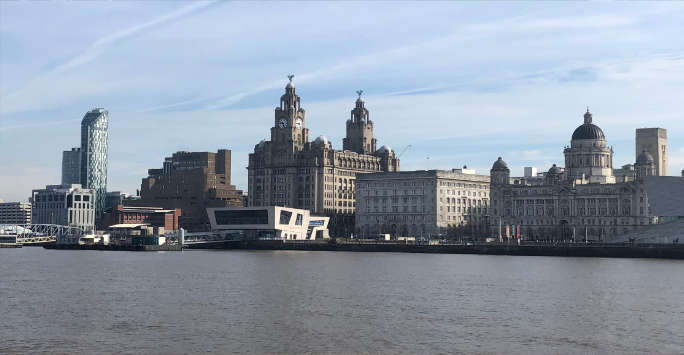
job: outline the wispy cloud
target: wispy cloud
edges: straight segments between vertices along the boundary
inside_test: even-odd
[[[3,126],[0,120],[0,132],[9,131],[15,129],[22,129],[36,127],[43,127],[53,125],[62,125],[60,124],[79,122],[81,119],[69,119],[67,120],[60,120],[45,122],[39,121],[41,122],[36,122],[20,124],[15,125],[11,126]]]
[[[684,85],[684,40],[681,35],[682,6],[677,3],[632,3],[627,6],[599,2],[554,4],[429,2],[418,8],[413,3],[302,2],[238,3],[202,11],[216,2],[144,2],[134,8],[125,2],[99,2],[92,6],[83,2],[29,3],[0,2],[0,40],[5,50],[0,58],[3,95],[0,104],[0,166],[13,169],[12,176],[0,168],[0,194],[6,199],[27,197],[32,188],[58,181],[60,152],[78,142],[78,119],[93,105],[110,109],[110,187],[134,192],[148,168],[157,167],[165,157],[177,150],[210,151],[225,147],[233,150],[233,182],[245,188],[248,153],[259,140],[268,137],[274,109],[290,71],[302,97],[311,137],[326,135],[340,149],[346,120],[354,104],[353,90],[363,88],[379,142],[400,150],[411,143],[412,147],[402,158],[402,169],[455,168],[466,164],[487,171],[497,156],[503,156],[514,169],[532,165],[546,171],[551,163],[563,164],[562,150],[576,126],[580,124],[585,105],[589,105],[615,150],[615,166],[634,161],[634,127],[659,126],[669,129],[672,172],[684,167],[681,138],[684,134],[680,88]],[[99,15],[108,11],[107,29],[102,36],[83,31],[80,21],[57,21],[35,27],[35,19],[90,18],[95,6]],[[310,19],[306,22],[281,20],[294,16]],[[41,172],[32,170],[32,165],[48,169]]]
[[[218,0],[211,0],[209,1],[196,1],[188,5],[154,18],[148,21],[131,26],[102,37],[96,40],[79,54],[54,67],[53,69],[34,78],[22,87],[1,97],[0,102],[13,102],[17,97],[32,90],[30,88],[41,87],[43,82],[48,81],[50,77],[60,74],[89,63],[101,56],[107,49],[116,44],[157,26],[177,20],[206,8],[216,3]],[[2,111],[8,112],[9,110],[5,107]]]
[[[447,48],[455,48],[474,40],[480,40],[503,33],[509,34],[513,33],[556,30],[578,30],[583,29],[589,32],[602,28],[612,28],[632,25],[638,21],[637,16],[598,15],[556,17],[547,19],[534,19],[528,15],[510,19],[479,24],[465,24],[448,33],[439,35],[427,40],[412,42],[397,42],[399,45],[368,53],[343,57],[333,63],[327,63],[316,70],[297,74],[295,79],[297,83],[318,82],[347,77],[360,70],[371,68],[393,67],[395,62],[418,60],[417,53],[423,53],[422,57],[435,53],[435,58]],[[200,103],[194,107],[198,111],[227,109],[247,98],[283,86],[284,79],[274,79],[267,82],[213,101],[206,97],[143,109],[142,112],[161,110],[181,106],[190,103]],[[501,85],[501,73],[496,73],[496,77],[482,77],[482,73],[477,73],[477,79],[468,83],[463,82],[447,85],[442,84],[433,86],[387,93],[387,95],[413,95],[419,93],[437,92],[466,86],[484,88],[490,88]],[[556,73],[554,80],[565,81],[591,81],[596,77],[589,67],[584,68],[576,68],[571,72],[560,74]],[[509,74],[509,80],[520,74]],[[469,73],[475,77],[475,73]]]
[[[633,25],[637,22],[638,18],[634,16],[600,15],[555,17],[540,19],[529,15],[515,18],[495,21],[484,23],[471,24],[466,26],[467,30],[480,33],[487,32],[499,33],[506,30],[509,34],[511,31],[522,32],[538,31],[561,30],[593,30]]]
[[[115,43],[132,37],[137,34],[144,32],[146,30],[171,21],[176,20],[200,10],[208,7],[216,2],[216,0],[208,1],[196,1],[188,5],[145,22],[131,26],[98,39],[81,53],[55,68],[53,72],[62,72],[87,63],[97,58],[110,46]]]

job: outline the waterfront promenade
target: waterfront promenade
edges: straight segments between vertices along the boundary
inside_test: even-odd
[[[178,244],[152,245],[108,245],[96,244],[92,245],[60,244],[52,243],[43,245],[46,249],[86,251],[90,250],[111,251],[180,251],[187,249],[279,250],[363,252],[423,253],[430,254],[469,254],[523,256],[591,257],[684,259],[684,245],[680,244],[593,243],[540,243],[528,242],[520,244],[512,243],[459,243],[419,244],[396,242],[389,242],[370,240],[353,240],[340,239],[329,241],[263,240],[219,240],[189,244],[182,247]]]
[[[280,250],[327,251],[366,252],[392,252],[415,253],[450,254],[514,255],[525,256],[597,257],[650,258],[684,259],[684,245],[676,244],[640,244],[618,243],[613,244],[599,243],[524,243],[520,245],[516,244],[494,243],[468,243],[454,244],[418,245],[393,242],[388,242],[353,240],[342,240],[334,242],[320,241],[286,241],[274,240],[272,241],[230,241],[191,245],[189,248],[198,249],[223,249]]]

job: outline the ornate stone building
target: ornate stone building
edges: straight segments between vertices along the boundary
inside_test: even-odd
[[[418,238],[436,238],[446,236],[449,228],[460,227],[469,237],[487,231],[489,200],[490,176],[477,174],[472,170],[464,168],[447,171],[439,170],[411,171],[365,174],[358,177],[357,189],[356,234],[366,238],[376,237],[380,234],[389,234],[402,237],[411,236]]]
[[[343,144],[344,150],[335,150],[326,137],[320,136],[310,143],[307,125],[306,111],[300,106],[300,97],[296,94],[291,75],[281,99],[279,106],[275,108],[274,125],[271,129],[271,140],[263,140],[254,147],[254,152],[249,155],[248,176],[249,206],[283,206],[306,209],[315,214],[352,214],[355,208],[355,182],[357,174],[399,170],[399,161],[392,150],[385,145],[376,150],[376,140],[373,136],[373,124],[360,91],[350,118],[346,124],[347,129]]]
[[[607,146],[604,132],[593,123],[591,113],[587,110],[584,116],[584,123],[573,132],[570,146],[564,149],[566,168],[553,165],[544,175],[544,179],[511,178],[509,168],[500,156],[490,170],[491,182],[491,213],[490,224],[493,235],[506,237],[521,234],[523,239],[532,240],[590,240],[607,240],[646,225],[656,223],[658,219],[651,214],[648,198],[644,186],[644,178],[656,174],[654,158],[645,150],[637,157],[632,176],[623,176],[617,183],[612,168],[613,149]]]

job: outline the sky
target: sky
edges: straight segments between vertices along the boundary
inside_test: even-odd
[[[671,175],[679,175],[684,167],[684,2],[445,2],[379,2],[115,1],[0,1],[0,200],[26,201],[34,189],[61,182],[61,151],[79,146],[80,122],[87,110],[102,106],[110,113],[108,190],[135,193],[149,168],[157,168],[176,151],[205,151],[232,149],[232,182],[240,189],[247,189],[247,158],[260,140],[269,138],[274,110],[291,73],[305,109],[311,139],[323,134],[340,150],[345,126],[359,89],[363,90],[378,142],[402,153],[401,170],[460,168],[465,165],[485,175],[499,155],[508,163],[513,175],[522,175],[524,165],[547,171],[552,164],[564,165],[563,151],[588,106],[613,147],[615,168],[635,161],[635,128],[660,127],[668,129]]]

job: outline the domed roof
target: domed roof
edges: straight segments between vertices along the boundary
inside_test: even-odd
[[[392,152],[391,148],[389,146],[385,145],[382,145],[377,151],[377,152],[382,153],[387,153]]]
[[[584,123],[580,126],[574,131],[572,136],[572,140],[605,140],[605,136],[602,130],[597,126],[592,123],[592,115],[587,108],[587,111],[584,115]]]
[[[508,169],[507,164],[506,162],[502,160],[502,157],[498,157],[497,161],[495,161],[492,167],[492,170],[503,170]]]
[[[315,144],[328,144],[329,142],[327,138],[325,136],[321,135],[322,136],[318,136],[314,141]]]
[[[554,163],[550,169],[549,168],[548,174],[550,174],[557,175],[562,174],[562,170],[555,164]]]
[[[654,163],[654,159],[650,153],[649,153],[645,150],[643,150],[641,154],[637,157],[636,163],[639,164],[652,164]]]
[[[572,136],[572,140],[605,140],[605,136],[602,130],[597,126],[593,124],[589,123],[585,123],[577,128],[574,132]]]

